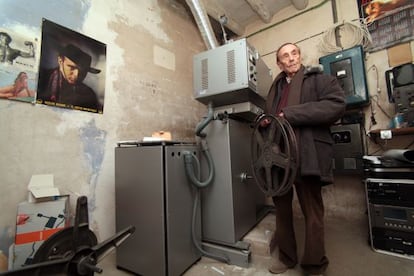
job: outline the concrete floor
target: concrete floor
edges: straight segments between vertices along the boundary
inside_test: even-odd
[[[335,219],[330,218],[326,220],[326,239],[327,253],[330,263],[325,275],[334,276],[410,276],[414,275],[414,260],[404,258],[376,252],[372,250],[368,243],[368,223],[365,218],[352,220]],[[274,214],[270,213],[251,231],[243,239],[251,244],[251,262],[249,268],[244,268],[232,265],[224,264],[209,258],[203,257],[183,274],[185,276],[201,276],[239,275],[244,276],[253,275],[257,276],[274,275],[268,272],[268,267],[272,259],[271,258],[268,251],[268,244],[273,233],[275,225],[275,219]],[[119,276],[132,274],[116,269],[115,253],[106,257],[99,265],[104,271],[102,275],[115,275]],[[302,252],[303,230],[303,224],[301,219],[297,219],[296,223],[297,227],[297,235],[299,250],[298,252]],[[288,271],[280,275],[294,276],[305,275],[298,265],[296,268]]]

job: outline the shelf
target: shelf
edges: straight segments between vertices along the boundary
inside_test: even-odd
[[[390,130],[392,133],[392,137],[396,136],[405,135],[409,135],[414,134],[414,127],[407,127],[403,128],[385,129],[379,129],[373,130],[369,132],[372,138],[376,139],[377,138],[380,136],[381,131]]]

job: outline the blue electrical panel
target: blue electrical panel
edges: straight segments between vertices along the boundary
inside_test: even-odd
[[[334,75],[338,80],[345,93],[347,107],[348,109],[355,108],[367,105],[369,102],[369,98],[366,80],[366,77],[363,48],[359,45],[354,47],[331,54],[319,58],[319,63],[324,67],[324,73]]]

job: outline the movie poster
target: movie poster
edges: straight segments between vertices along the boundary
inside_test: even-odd
[[[414,0],[357,0],[359,9],[360,16],[366,23],[370,34],[372,38],[372,45],[367,50],[371,52],[391,47],[392,46],[412,40],[414,37]]]
[[[69,29],[47,20],[43,18],[42,27],[42,34],[41,55],[39,69],[39,75],[37,91],[37,103],[41,104],[102,114],[104,106],[105,94],[106,50],[106,45],[100,42]]]
[[[31,103],[35,103],[37,84],[38,56],[38,39],[22,35],[9,30],[0,28],[0,98]]]

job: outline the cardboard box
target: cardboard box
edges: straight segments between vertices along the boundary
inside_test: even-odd
[[[55,198],[53,200],[38,202],[21,202],[18,206],[16,225],[16,231],[13,261],[13,269],[15,269],[30,264],[36,252],[42,243],[52,235],[57,232],[69,226],[70,222],[69,211],[69,196],[60,196]]]
[[[411,63],[413,60],[410,44],[408,41],[407,43],[401,44],[388,48],[387,51],[389,63],[390,66],[393,67],[407,63]]]

